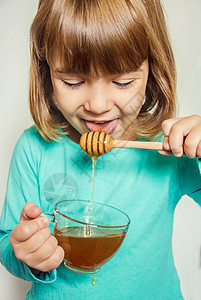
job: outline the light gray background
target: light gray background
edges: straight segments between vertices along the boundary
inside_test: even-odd
[[[0,89],[1,93],[0,102],[0,126],[1,130],[0,151],[0,210],[2,207],[5,195],[7,177],[11,156],[16,142],[23,130],[31,125],[32,123],[29,113],[27,101],[28,89],[29,63],[29,51],[28,47],[29,29],[31,22],[36,11],[37,4],[37,0],[0,0],[0,35],[1,39],[0,56]],[[201,4],[201,0],[162,0],[166,9],[168,23],[171,37],[175,53],[178,71],[178,99],[180,106],[179,115],[184,116],[196,113],[201,115]],[[200,257],[201,247],[201,211],[197,204],[187,197],[184,197],[176,209],[175,218],[173,240],[173,246],[175,261],[181,281],[182,290],[186,300],[201,300],[201,261]],[[12,299],[19,300],[24,299],[26,292],[31,284],[11,276],[0,264],[1,300],[8,300]]]

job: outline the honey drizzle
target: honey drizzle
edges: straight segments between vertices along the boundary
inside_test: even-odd
[[[91,199],[92,200],[88,201],[88,205],[90,213],[90,218],[93,219],[93,211],[92,206],[93,198],[94,186],[94,182],[95,170],[97,159],[99,157],[95,156],[91,156],[93,169],[92,172],[92,186],[91,195]],[[90,226],[87,225],[86,228],[86,235],[89,236],[90,236],[91,232],[90,231]]]
[[[93,168],[92,173],[92,186],[91,199],[89,203],[91,205],[93,201],[94,186],[94,182],[95,170],[97,159],[99,157],[95,156],[91,156]]]
[[[93,200],[94,186],[94,182],[95,170],[98,156],[91,156],[93,169],[92,170],[92,186],[91,199],[89,203],[90,207],[92,204]],[[93,285],[97,284],[96,283],[96,278],[95,274],[92,282]],[[92,214],[92,211],[91,212]]]
[[[92,183],[91,198],[89,202],[88,203],[89,207],[90,206],[91,215],[93,215],[92,206],[94,191],[94,184],[95,170],[98,156],[92,155],[91,154],[92,164]],[[90,227],[87,226],[86,233],[88,235],[90,235]],[[96,278],[95,274],[92,282],[93,285],[97,284],[96,283]],[[91,146],[92,148],[92,145]]]

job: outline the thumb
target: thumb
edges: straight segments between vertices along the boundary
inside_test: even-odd
[[[28,220],[37,218],[41,214],[42,210],[37,206],[33,203],[29,202],[25,204],[22,210],[20,217],[20,221],[26,221]]]

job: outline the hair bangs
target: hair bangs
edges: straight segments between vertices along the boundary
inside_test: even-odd
[[[104,74],[117,74],[137,70],[148,56],[148,41],[143,24],[138,18],[132,15],[127,5],[119,0],[113,1],[99,0],[77,1],[62,1],[63,6],[56,6],[51,12],[52,16],[48,19],[52,21],[47,25],[45,46],[46,54],[46,58],[49,65],[53,67],[53,60],[54,50],[57,49],[60,57],[60,61],[62,69],[70,73],[74,73],[93,74],[97,75]]]

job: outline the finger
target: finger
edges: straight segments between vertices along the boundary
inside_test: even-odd
[[[183,137],[184,137],[183,133],[183,129],[181,125],[181,118],[174,118],[176,119],[171,119],[165,120],[162,124],[162,129],[165,136],[163,145],[166,150],[171,150],[174,155],[178,157],[182,156],[183,152]]]
[[[31,261],[31,263],[35,266],[41,265],[44,261],[48,260],[55,252],[58,246],[58,242],[56,238],[55,237],[51,235],[47,241],[36,251],[28,256],[27,259]]]
[[[169,156],[173,155],[172,151],[165,150],[162,150],[158,151],[160,154],[164,155]]]
[[[200,123],[200,117],[196,116],[192,116],[188,117],[182,118],[180,120],[173,125],[170,131],[169,135],[169,139],[170,147],[173,152],[175,156],[181,156],[183,153],[188,156],[193,158],[196,157],[196,149],[198,145],[201,138],[200,130],[201,132]]]
[[[173,118],[171,119],[165,120],[162,124],[162,129],[165,136],[164,135],[164,140],[163,145],[165,150],[171,150],[172,152],[173,153],[161,152],[160,153],[165,155],[169,155],[173,154],[178,157],[182,156],[183,152],[183,132],[180,124],[182,119],[183,118]]]
[[[200,141],[197,147],[196,153],[196,157],[200,157],[201,159],[201,141]]]
[[[22,243],[24,244],[19,244],[23,251],[24,256],[25,256],[34,252],[40,248],[51,236],[51,231],[49,227],[45,228],[44,228],[37,232],[29,239],[24,242]]]
[[[13,239],[15,240],[14,243],[19,243],[23,242],[27,240],[37,232],[44,228],[48,227],[50,223],[50,220],[46,217],[38,217],[38,218],[25,222],[21,222],[15,227],[11,233],[10,240],[11,245],[13,243]]]
[[[168,137],[170,133],[172,126],[180,120],[183,118],[170,118],[172,119],[168,119],[162,122],[162,128],[164,136],[167,136]]]
[[[164,147],[167,151],[168,147],[167,144],[168,143],[169,143],[169,147],[172,151],[174,155],[179,157],[180,156],[184,153],[188,156],[193,158],[197,156],[197,148],[201,139],[201,120],[199,116],[195,115],[192,116],[183,118],[174,119],[170,119],[163,122],[162,126],[164,134],[168,136],[168,142],[167,142],[167,138],[166,140],[166,144],[165,142]]]
[[[184,142],[184,151],[187,156],[191,158],[195,158],[197,156],[198,158],[199,152],[198,154],[199,148],[199,144],[201,141],[201,135],[199,126],[196,126],[190,131],[186,138]]]
[[[168,136],[164,136],[163,146],[165,150],[169,151],[170,149],[169,141],[169,137]]]
[[[36,218],[37,217],[41,214],[42,210],[37,206],[33,203],[29,202],[25,204],[22,210],[20,217],[20,221],[25,221]]]
[[[57,247],[55,251],[51,257],[50,257],[46,260],[41,263],[38,267],[39,270],[43,272],[47,272],[52,270],[58,268],[59,266],[62,262],[64,258],[64,251],[62,247],[58,246]]]
[[[174,156],[175,155],[177,157],[181,157],[183,154],[183,149],[184,137],[183,132],[181,128],[178,128],[177,123],[172,128],[170,132],[169,139],[168,137],[169,146]]]

